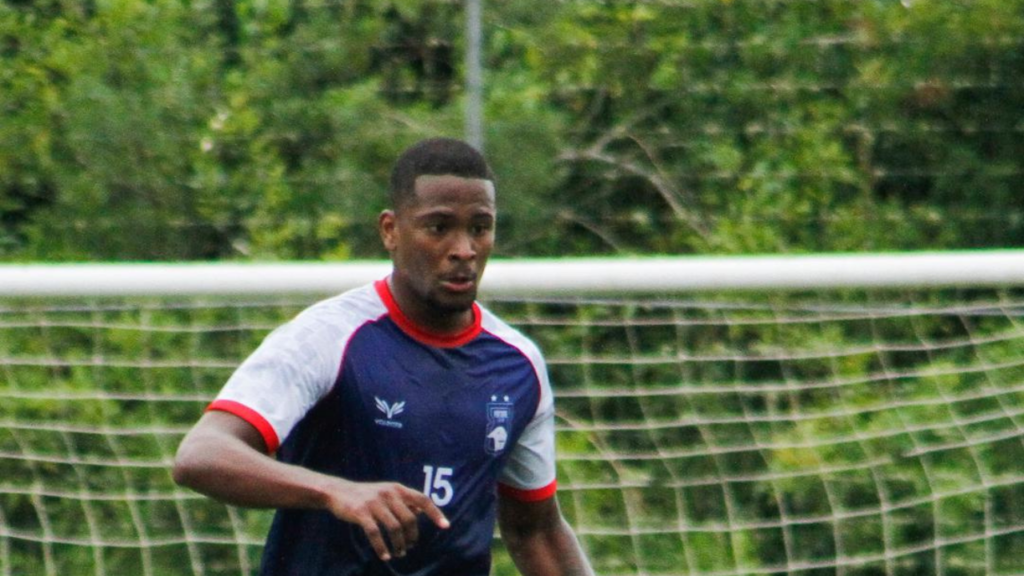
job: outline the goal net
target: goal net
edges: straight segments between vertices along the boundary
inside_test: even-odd
[[[875,281],[890,260],[839,259],[837,270],[861,270],[861,281],[845,278],[846,287],[831,286],[837,273],[822,273],[835,259],[742,259],[653,261],[655,273],[623,262],[556,262],[528,273],[500,261],[488,270],[484,303],[535,339],[547,355],[558,408],[559,494],[563,511],[601,575],[890,574],[1009,574],[1024,571],[1024,294],[1018,287],[1024,254],[1012,253],[987,273],[968,269],[985,256],[937,258],[937,278]],[[271,512],[224,506],[172,484],[170,466],[177,444],[241,359],[271,330],[319,297],[292,285],[267,296],[254,284],[249,294],[218,295],[196,286],[191,294],[163,294],[167,281],[113,295],[82,279],[63,288],[79,296],[31,297],[13,287],[30,277],[38,293],[56,293],[48,273],[86,279],[85,269],[22,270],[0,267],[0,427],[0,575],[247,575],[255,572]],[[103,270],[125,279],[147,276],[145,265]],[[494,574],[515,574],[497,539]],[[201,273],[213,286],[232,284],[213,267]],[[338,265],[339,288],[364,279]],[[894,269],[913,274],[916,260],[897,260]],[[588,286],[574,278],[617,278]],[[770,278],[747,278],[766,264]],[[187,280],[196,271],[178,268],[174,277]]]

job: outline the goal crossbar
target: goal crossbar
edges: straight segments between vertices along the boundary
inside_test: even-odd
[[[627,258],[499,259],[490,262],[481,288],[485,296],[561,295],[777,289],[995,287],[1024,285],[1024,250],[741,256],[671,256]],[[54,296],[242,295],[335,292],[358,286],[387,275],[391,263],[379,261],[246,263],[150,263],[0,264],[0,297]]]

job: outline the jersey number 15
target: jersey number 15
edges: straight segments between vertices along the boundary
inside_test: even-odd
[[[423,492],[431,497],[432,501],[438,506],[444,506],[450,503],[454,495],[454,490],[449,478],[453,473],[453,469],[449,467],[436,467],[425,464],[423,471],[425,476]]]

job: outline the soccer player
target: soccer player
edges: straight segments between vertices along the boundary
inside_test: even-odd
[[[233,505],[277,508],[262,558],[261,575],[332,576],[360,575],[487,576],[495,518],[511,557],[525,576],[593,575],[591,568],[557,504],[554,453],[553,400],[544,360],[534,344],[475,302],[477,288],[494,243],[496,216],[494,178],[483,156],[462,141],[438,138],[413,145],[396,162],[391,177],[390,206],[378,218],[379,233],[394,265],[389,277],[315,304],[275,331],[243,362],[180,445],[173,468],[176,482]]]

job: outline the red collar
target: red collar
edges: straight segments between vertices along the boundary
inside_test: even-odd
[[[473,320],[469,326],[458,333],[450,335],[437,333],[416,324],[403,313],[396,302],[386,279],[375,281],[374,286],[379,296],[385,305],[392,319],[401,330],[414,339],[428,345],[448,348],[462,346],[475,338],[481,331],[481,312],[479,306],[474,302],[472,306]]]

